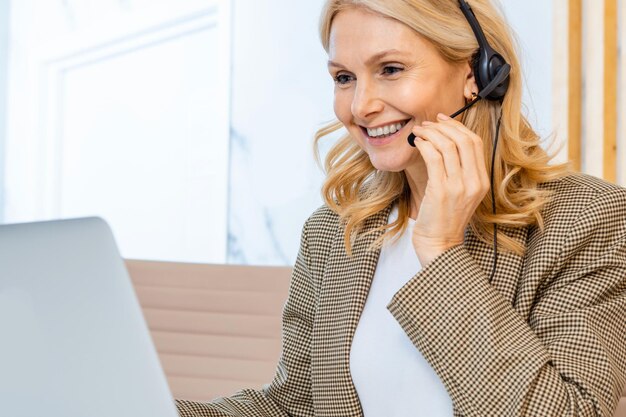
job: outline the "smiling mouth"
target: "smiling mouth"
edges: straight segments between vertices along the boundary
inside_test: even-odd
[[[391,136],[396,133],[400,130],[408,123],[410,119],[404,121],[390,124],[382,127],[376,128],[370,128],[360,127],[368,137],[375,139],[380,139],[385,138]]]

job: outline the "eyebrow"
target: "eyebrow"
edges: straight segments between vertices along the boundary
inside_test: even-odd
[[[407,55],[399,50],[393,49],[386,50],[375,54],[365,61],[365,65],[370,65],[374,62],[378,61],[385,57],[389,55],[397,54],[402,55]],[[334,62],[331,60],[328,61],[328,66],[336,67],[346,69],[346,67],[339,63]]]

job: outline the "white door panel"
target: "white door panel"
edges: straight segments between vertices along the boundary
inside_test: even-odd
[[[98,215],[111,222],[125,257],[200,262],[224,262],[226,257],[229,119],[230,17],[228,2],[191,1],[177,4],[173,1],[165,7],[162,1],[157,7],[146,7],[133,13],[113,14],[70,36],[65,34],[49,41],[34,41],[27,59],[30,77],[17,77],[17,83],[34,83],[38,87],[31,89],[28,102],[13,106],[19,111],[12,120],[33,120],[38,128],[21,130],[17,122],[10,131],[7,152],[9,161],[24,161],[7,167],[8,198],[7,221],[18,221]],[[10,98],[20,101],[15,88]]]

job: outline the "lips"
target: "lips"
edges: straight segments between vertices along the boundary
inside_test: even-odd
[[[403,132],[409,121],[402,122],[402,128],[393,133],[389,133],[389,134],[378,137],[373,137],[369,135],[366,128],[362,127],[361,128],[364,137],[370,145],[375,146],[382,146],[392,142],[396,139],[401,136],[406,136]]]
[[[388,123],[374,128],[367,128],[363,126],[359,126],[363,135],[363,138],[372,146],[382,146],[392,142],[399,137],[408,135],[408,133],[404,134],[403,131],[411,119],[401,121]],[[378,133],[378,129],[383,129],[383,134],[380,136],[371,136],[367,130],[376,130],[376,133]],[[397,127],[398,124],[402,127],[398,130],[396,127],[396,132],[391,133],[391,127],[392,125]],[[385,134],[384,128],[389,127],[389,133]]]
[[[373,127],[369,128],[361,127],[369,138],[383,138],[394,134],[401,129],[407,124],[409,120],[395,122],[391,122],[377,127]]]
[[[408,121],[403,121],[385,125],[386,126],[375,128],[368,128],[367,130],[369,137],[384,137],[388,135],[393,134],[397,131],[401,130]]]

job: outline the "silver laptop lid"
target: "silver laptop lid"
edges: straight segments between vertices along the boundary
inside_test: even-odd
[[[65,417],[118,417],[127,416],[176,417],[177,413],[131,283],[110,229],[103,220],[96,218],[80,219],[0,226],[0,415],[16,417],[52,416]]]

